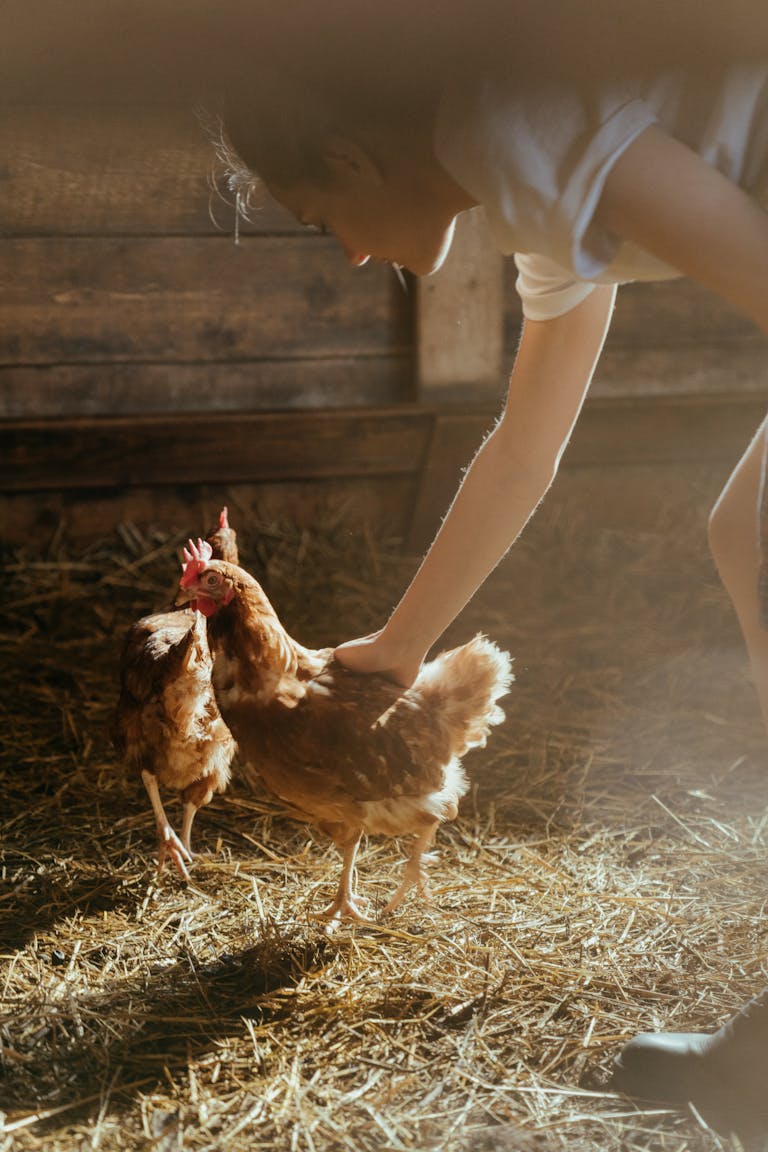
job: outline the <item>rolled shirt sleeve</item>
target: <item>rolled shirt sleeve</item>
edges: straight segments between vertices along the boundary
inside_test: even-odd
[[[518,273],[516,288],[521,299],[524,318],[531,320],[549,320],[564,314],[583,301],[595,288],[596,284],[578,279],[551,259],[535,254],[516,253],[514,258]]]
[[[607,84],[585,82],[578,90],[551,80],[532,90],[516,90],[513,76],[497,74],[460,80],[442,95],[434,137],[436,158],[484,210],[494,242],[502,253],[515,256],[524,315],[531,319],[548,319],[563,314],[586,298],[596,284],[617,284],[633,280],[661,280],[677,276],[680,272],[604,228],[595,216],[608,176],[623,153],[642,132],[655,123],[733,181],[755,192],[762,201],[766,172],[765,146],[768,139],[768,67],[758,63],[715,71],[700,69],[690,74],[677,70],[646,77],[635,75]]]

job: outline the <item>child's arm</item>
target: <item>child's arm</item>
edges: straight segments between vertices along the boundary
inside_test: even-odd
[[[363,672],[382,671],[404,685],[412,682],[425,655],[501,559],[522,530],[551,483],[577,417],[606,334],[615,294],[612,288],[599,287],[567,314],[549,321],[525,321],[503,416],[477,453],[436,538],[408,590],[380,633],[341,646],[336,652],[345,665]]]
[[[656,127],[647,128],[623,153],[607,178],[597,213],[598,220],[612,231],[662,259],[731,302],[768,332],[768,214],[755,200],[685,146]]]

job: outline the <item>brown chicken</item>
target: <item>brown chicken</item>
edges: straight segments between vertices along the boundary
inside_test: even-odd
[[[212,661],[205,617],[193,607],[143,617],[128,630],[121,659],[121,689],[114,722],[114,747],[129,768],[140,772],[154,811],[157,827],[159,871],[168,855],[184,877],[188,878],[186,863],[192,859],[191,829],[197,810],[226,788],[236,744],[217,707],[212,684]],[[208,537],[211,554],[236,564],[238,557],[236,535],[223,508],[217,527]],[[175,835],[160,798],[160,787],[181,790],[184,808],[181,838]]]
[[[505,718],[496,702],[512,683],[511,658],[481,635],[425,665],[413,686],[405,691],[382,676],[353,674],[334,659],[331,649],[309,650],[288,636],[260,585],[238,566],[213,559],[205,542],[190,543],[177,602],[193,601],[209,617],[208,632],[214,659],[213,678],[217,702],[245,760],[250,760],[269,788],[294,815],[318,826],[332,838],[344,857],[338,891],[325,916],[366,919],[353,887],[354,864],[362,832],[392,835],[415,834],[401,883],[383,911],[395,910],[413,885],[429,897],[423,858],[441,821],[456,817],[459,800],[469,787],[459,759],[469,748],[485,744],[490,728]]]

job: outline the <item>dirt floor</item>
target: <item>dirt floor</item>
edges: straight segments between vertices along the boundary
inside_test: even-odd
[[[445,640],[457,644],[481,629],[514,654],[517,680],[505,702],[507,722],[465,762],[473,784],[457,820],[439,831],[430,908],[413,898],[376,928],[344,926],[329,934],[318,916],[337,882],[339,856],[323,836],[283,816],[250,770],[238,768],[230,791],[198,816],[191,884],[155,869],[154,821],[141,784],[117,766],[109,741],[119,646],[129,622],[168,603],[177,578],[179,543],[209,525],[181,524],[175,538],[128,524],[88,549],[67,546],[65,531],[46,546],[6,552],[0,618],[2,828],[0,1082],[0,1150],[244,1150],[558,1150],[602,1152],[735,1150],[736,1139],[710,1130],[702,1117],[636,1107],[607,1088],[612,1060],[623,1041],[639,1030],[711,1028],[768,983],[767,919],[768,777],[764,739],[736,626],[705,552],[702,491],[691,491],[640,534],[596,522],[565,481]],[[263,583],[290,631],[307,645],[332,643],[380,624],[414,567],[395,544],[331,519],[310,532],[231,507],[245,563]],[[404,845],[371,839],[359,856],[358,885],[379,909],[393,889]]]

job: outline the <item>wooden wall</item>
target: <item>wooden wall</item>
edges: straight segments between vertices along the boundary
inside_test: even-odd
[[[14,107],[0,114],[0,417],[306,407],[395,402],[408,396],[413,342],[409,303],[390,270],[374,265],[351,275],[333,239],[309,233],[269,201],[240,227],[240,244],[234,245],[234,209],[209,186],[215,156],[193,112],[167,108],[101,109]]]
[[[234,244],[234,209],[209,183],[215,157],[194,114],[189,110],[15,106],[0,109],[0,535],[11,542],[35,527],[52,533],[63,517],[78,534],[99,533],[123,516],[150,517],[169,526],[198,517],[232,491],[259,487],[277,508],[282,492],[291,515],[315,516],[322,492],[342,507],[354,490],[389,530],[429,538],[471,454],[498,412],[521,324],[511,260],[502,264],[502,338],[497,379],[463,380],[445,393],[420,387],[418,290],[412,282],[405,293],[389,269],[376,265],[350,271],[334,239],[303,230],[268,199],[240,228],[240,243]],[[623,287],[601,366],[564,467],[574,469],[638,469],[658,475],[682,463],[725,471],[759,419],[768,391],[764,340],[747,321],[692,284]],[[458,293],[459,317],[444,324],[443,360],[466,339]],[[446,306],[436,281],[437,315]]]

